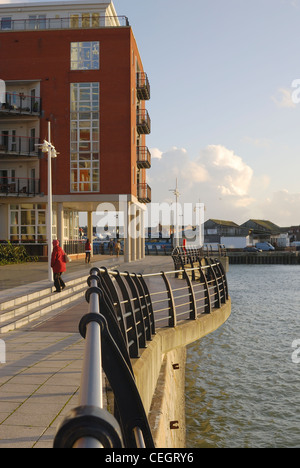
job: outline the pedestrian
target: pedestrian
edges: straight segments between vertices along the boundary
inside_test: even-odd
[[[108,247],[109,249],[109,253],[112,257],[113,253],[114,243],[112,239],[109,241]]]
[[[53,249],[51,259],[51,266],[53,270],[54,278],[54,285],[56,289],[54,292],[60,292],[65,288],[65,284],[61,276],[64,271],[65,273],[66,269],[65,253],[64,251],[59,245],[59,241],[54,239],[53,244]]]
[[[85,252],[86,256],[85,259],[85,263],[90,263],[91,255],[91,245],[89,241],[89,239],[87,239],[85,246]]]
[[[120,252],[121,248],[121,245],[119,239],[117,239],[117,241],[115,245],[116,256],[119,257]]]

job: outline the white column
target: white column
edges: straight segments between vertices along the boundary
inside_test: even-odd
[[[136,259],[139,260],[143,257],[141,257],[142,253],[142,210],[139,208],[137,208],[136,213]]]
[[[140,215],[141,223],[141,259],[144,259],[145,257],[145,211],[143,210],[141,210],[141,217]]]
[[[62,204],[61,202],[57,204],[57,238],[60,242],[61,247],[63,246],[64,238],[64,215],[63,202]]]
[[[137,236],[136,227],[136,205],[132,203],[129,210],[130,212],[130,217],[129,215],[130,220],[129,233],[130,237],[131,249],[131,261],[135,261],[136,259],[136,240]]]
[[[93,257],[93,226],[92,217],[92,213],[90,210],[87,214],[87,237],[90,241],[92,249],[91,253],[91,257]]]

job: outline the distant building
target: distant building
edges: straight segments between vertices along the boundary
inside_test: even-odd
[[[48,121],[51,121],[51,141],[60,154],[52,163],[53,187],[53,236],[63,241],[79,238],[78,212],[88,212],[88,237],[92,238],[92,215],[100,203],[110,203],[116,211],[126,212],[126,222],[134,233],[139,224],[143,233],[145,203],[151,202],[151,190],[146,181],[146,171],[151,165],[151,156],[146,144],[146,136],[151,130],[151,121],[145,105],[150,98],[150,87],[132,30],[126,17],[118,17],[113,4],[108,0],[53,1],[0,5],[0,79],[6,83],[6,97],[0,108],[0,239],[26,243],[46,243],[47,177],[47,158],[37,145],[47,138]],[[144,238],[125,238],[125,253],[128,261],[141,258],[144,252]]]
[[[239,225],[232,221],[221,220],[213,219],[208,219],[204,224],[204,243],[220,243],[222,237],[226,237],[239,236],[244,235],[244,231],[240,229]]]
[[[281,233],[282,235],[286,231],[270,221],[264,220],[251,219],[241,225],[240,227],[248,230],[249,234],[250,232],[255,242],[269,242],[274,245],[277,245],[277,241],[281,238]]]

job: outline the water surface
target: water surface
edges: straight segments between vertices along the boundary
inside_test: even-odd
[[[300,447],[300,363],[293,362],[292,356],[296,349],[292,347],[293,340],[300,340],[300,266],[280,265],[230,265],[228,276],[229,290],[232,301],[232,312],[230,318],[223,326],[213,333],[188,347],[186,374],[186,399],[187,447],[245,447]]]

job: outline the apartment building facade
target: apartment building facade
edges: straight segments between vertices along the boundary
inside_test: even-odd
[[[113,210],[125,213],[125,253],[128,261],[144,256],[144,243],[143,228],[145,204],[151,201],[151,190],[147,183],[146,171],[151,165],[151,156],[146,144],[146,136],[151,132],[151,122],[146,106],[150,96],[150,87],[132,30],[126,17],[118,17],[112,2],[101,0],[89,0],[0,5],[0,79],[5,82],[5,102],[0,103],[0,233],[0,239],[26,243],[46,243],[48,198],[47,175],[47,154],[41,152],[40,145],[48,136],[48,122],[51,122],[51,141],[59,154],[52,162],[53,220],[52,235],[62,241],[78,238],[78,212],[88,212],[88,236],[92,238],[92,214],[99,210]]]

